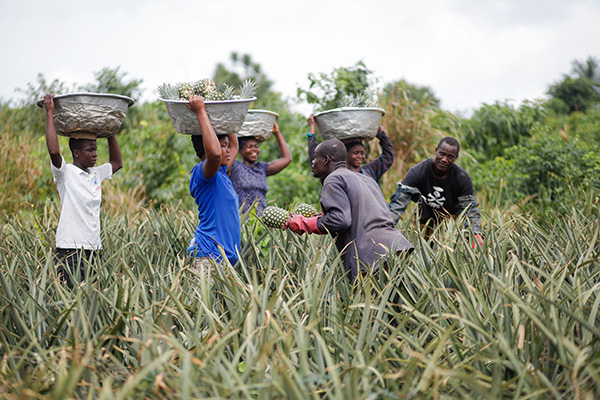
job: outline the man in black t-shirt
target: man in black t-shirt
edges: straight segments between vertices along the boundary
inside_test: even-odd
[[[434,158],[426,160],[410,168],[404,180],[398,184],[398,190],[392,195],[389,207],[395,223],[397,223],[410,201],[418,202],[420,215],[420,223],[431,228],[441,220],[450,216],[457,217],[465,210],[468,217],[465,226],[471,226],[475,234],[481,234],[480,215],[471,179],[465,170],[454,163],[458,157],[460,146],[457,140],[451,137],[446,137],[441,140],[436,149]],[[432,232],[428,229],[428,235]]]

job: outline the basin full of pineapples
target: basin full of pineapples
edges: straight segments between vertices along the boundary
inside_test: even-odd
[[[164,102],[173,125],[178,133],[190,135],[201,135],[202,133],[196,114],[187,107],[191,95],[197,95],[205,98],[206,110],[216,135],[231,134],[236,134],[243,124],[251,102],[255,100],[256,84],[254,80],[246,80],[238,89],[225,83],[216,83],[210,79],[201,79],[195,82],[189,83],[185,82],[176,84],[164,83],[157,88],[160,100]]]

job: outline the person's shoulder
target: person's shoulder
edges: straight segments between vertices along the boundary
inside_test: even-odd
[[[421,175],[425,173],[431,169],[432,159],[426,159],[411,167],[406,175],[410,174],[414,174]]]
[[[452,169],[457,176],[462,177],[470,177],[466,170],[459,165],[455,163],[453,164],[452,165]]]

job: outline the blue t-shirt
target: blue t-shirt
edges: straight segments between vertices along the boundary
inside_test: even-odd
[[[239,213],[239,202],[238,197],[226,172],[227,166],[220,167],[217,173],[210,179],[205,178],[202,169],[204,161],[194,166],[191,172],[190,185],[190,192],[198,207],[198,215],[199,223],[195,232],[194,239],[187,250],[189,255],[199,257],[209,257],[217,261],[221,261],[221,254],[218,248],[217,244],[221,246],[232,265],[238,261],[238,252],[241,247],[241,233]]]

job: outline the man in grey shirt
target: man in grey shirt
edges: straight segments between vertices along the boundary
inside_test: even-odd
[[[312,166],[314,176],[323,180],[323,187],[320,200],[323,213],[315,217],[307,218],[300,215],[293,215],[284,227],[300,235],[305,232],[322,234],[329,233],[334,236],[337,248],[341,253],[346,272],[353,281],[360,273],[379,268],[381,262],[392,254],[398,255],[410,253],[414,248],[395,226],[384,197],[376,182],[372,178],[350,171],[346,165],[346,149],[344,144],[336,139],[328,139],[317,146]]]

